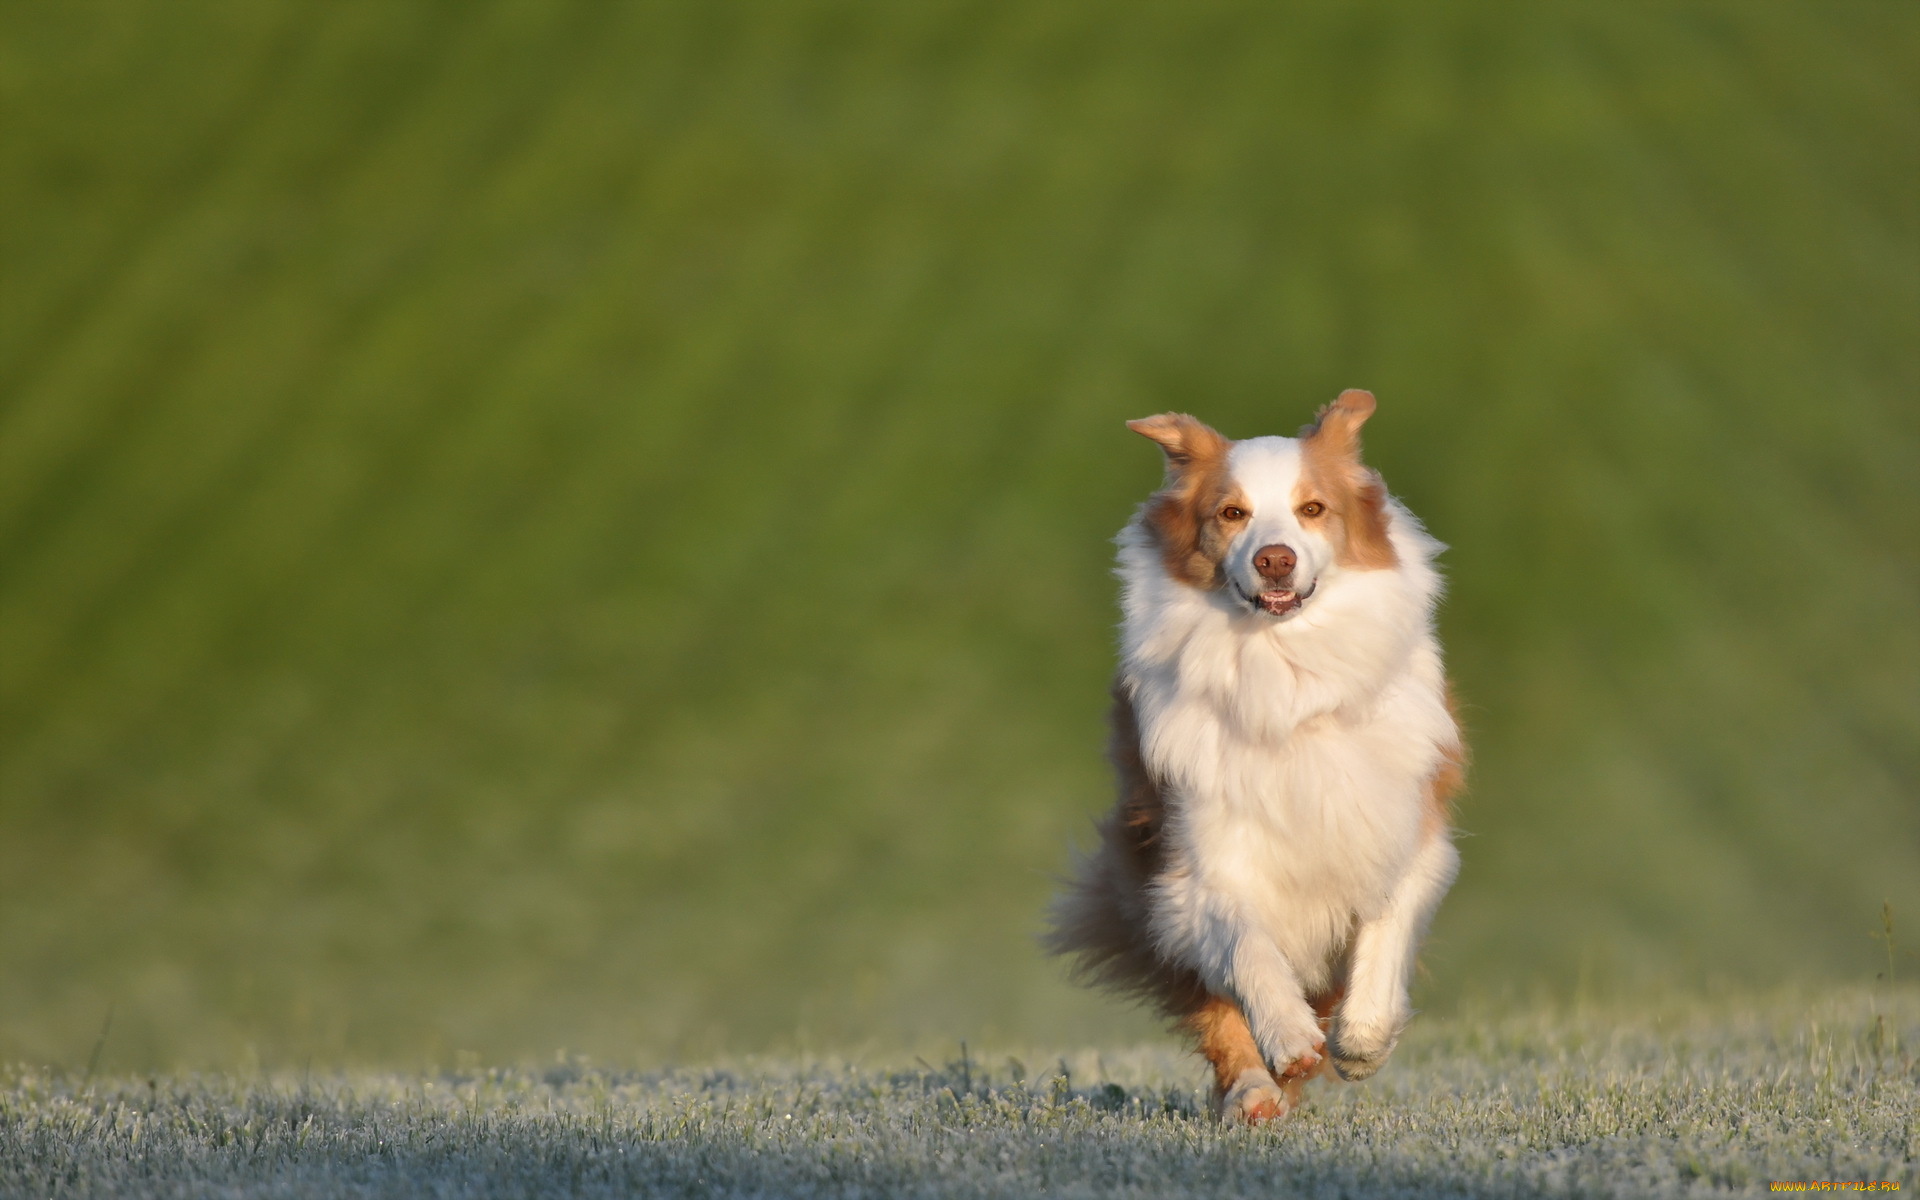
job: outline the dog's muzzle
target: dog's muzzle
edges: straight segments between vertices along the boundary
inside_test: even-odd
[[[1249,594],[1235,585],[1235,590],[1253,610],[1274,616],[1286,616],[1300,609],[1314,594],[1317,589],[1317,580],[1302,591],[1291,588],[1277,588],[1265,590],[1255,594]]]

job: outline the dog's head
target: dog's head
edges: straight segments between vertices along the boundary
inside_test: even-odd
[[[1166,456],[1167,480],[1146,506],[1145,518],[1170,577],[1196,588],[1221,591],[1249,611],[1284,621],[1307,604],[1331,569],[1377,569],[1395,566],[1397,559],[1387,532],[1386,490],[1379,476],[1361,462],[1359,429],[1376,409],[1371,393],[1351,389],[1326,406],[1298,438],[1266,437],[1233,442],[1190,415],[1169,413],[1129,422],[1128,427],[1159,444]]]

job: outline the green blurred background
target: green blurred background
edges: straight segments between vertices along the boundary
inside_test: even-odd
[[[84,1063],[111,1006],[110,1064],[507,1058],[574,1050],[625,1062],[739,1049],[988,1037],[1038,1043],[1139,1035],[1146,1020],[1067,986],[1031,943],[1053,875],[1107,798],[1101,743],[1114,614],[1109,538],[1159,476],[1158,456],[1120,422],[1175,407],[1240,436],[1293,430],[1343,386],[1379,394],[1368,454],[1452,550],[1445,632],[1477,753],[1461,881],[1437,923],[1420,1000],[1868,978],[1882,897],[1920,926],[1920,17],[1913,3],[1623,5],[350,2],[0,4],[0,1057]]]

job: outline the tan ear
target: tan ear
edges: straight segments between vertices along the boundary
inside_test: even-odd
[[[1196,461],[1210,460],[1224,455],[1229,445],[1228,439],[1194,417],[1179,413],[1165,413],[1126,422],[1128,428],[1155,442],[1163,449],[1169,468],[1183,468]]]
[[[1376,401],[1372,393],[1359,389],[1347,389],[1319,412],[1314,425],[1302,431],[1302,439],[1313,444],[1313,449],[1329,457],[1358,462],[1360,451],[1360,428],[1375,413]]]

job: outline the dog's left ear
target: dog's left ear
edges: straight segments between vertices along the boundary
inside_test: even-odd
[[[1331,457],[1358,463],[1361,449],[1360,428],[1376,411],[1376,400],[1370,392],[1358,389],[1347,389],[1320,411],[1314,424],[1302,430],[1301,439],[1313,444],[1314,449]]]
[[[1231,445],[1225,437],[1198,419],[1184,413],[1163,413],[1126,423],[1129,429],[1155,442],[1163,450],[1169,471],[1180,471],[1197,462],[1209,461],[1223,456]]]

